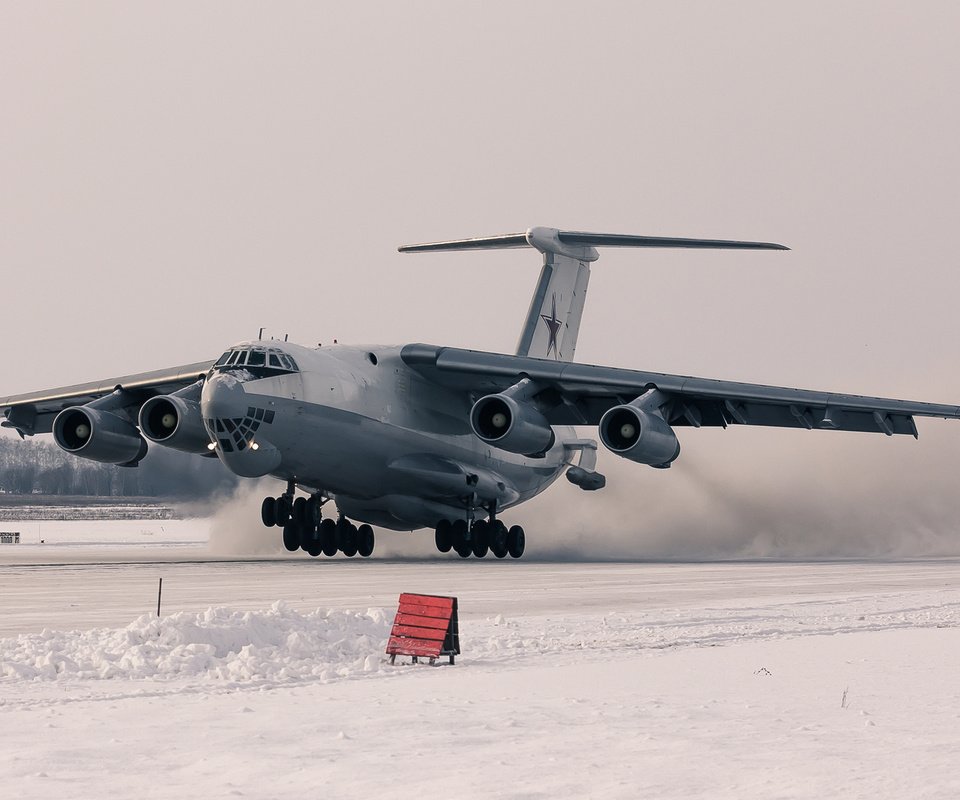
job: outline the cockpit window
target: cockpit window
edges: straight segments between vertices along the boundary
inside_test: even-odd
[[[300,371],[297,364],[290,356],[277,349],[258,345],[241,347],[229,350],[222,355],[214,365],[214,369],[218,371],[243,368],[252,373],[257,378]]]

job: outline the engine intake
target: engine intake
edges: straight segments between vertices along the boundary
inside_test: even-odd
[[[207,454],[210,440],[204,427],[199,402],[174,395],[153,397],[145,402],[139,411],[139,426],[144,436],[152,442],[184,452],[196,454]]]
[[[75,406],[64,410],[54,419],[53,430],[54,441],[62,449],[80,457],[104,463],[134,466],[146,455],[148,445],[134,425],[124,418],[107,411],[87,406]]]
[[[599,433],[602,443],[612,452],[631,461],[660,468],[666,467],[679,456],[680,444],[673,430],[657,409],[648,407],[649,402],[641,398],[630,404],[617,406],[608,410],[600,420]]]
[[[544,416],[530,402],[521,402],[506,393],[484,396],[475,403],[471,411],[470,422],[474,433],[483,441],[505,451],[531,456],[541,455],[554,444],[555,434]]]

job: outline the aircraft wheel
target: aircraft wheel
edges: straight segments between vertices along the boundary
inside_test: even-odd
[[[304,513],[307,523],[315,527],[319,525],[321,518],[321,506],[318,496],[312,496],[306,500]]]
[[[285,496],[276,498],[276,524],[279,526],[284,527],[290,519],[291,504],[289,498]]]
[[[319,544],[316,529],[309,525],[302,523],[297,524],[300,535],[300,547],[307,552],[311,552],[315,544],[319,555]]]
[[[367,524],[363,524],[358,528],[357,537],[358,554],[365,558],[370,556],[374,550],[375,542],[374,532],[371,526]]]
[[[498,520],[494,523],[490,538],[490,547],[491,551],[496,557],[501,559],[507,556],[508,550],[507,541],[508,543],[508,530],[503,522]]]
[[[435,540],[436,546],[439,552],[445,553],[450,551],[453,543],[452,530],[452,524],[449,520],[443,519],[438,522],[436,527]]]
[[[339,549],[348,557],[354,557],[357,553],[357,529],[347,519],[342,519],[338,525],[338,529]]]
[[[277,505],[276,498],[270,497],[265,497],[262,502],[261,509],[261,519],[265,527],[274,527],[277,523]]]
[[[484,520],[476,520],[473,525],[471,530],[472,550],[473,554],[478,558],[482,558],[486,556],[488,551],[488,540],[489,524]]]
[[[299,528],[295,523],[288,521],[283,528],[283,543],[286,550],[293,552],[299,549],[300,545],[300,533]]]
[[[293,503],[291,517],[298,523],[304,523],[306,520],[305,506],[307,501],[304,497],[297,497]]]
[[[509,555],[514,558],[521,558],[525,549],[525,535],[524,530],[520,525],[515,525],[509,529],[507,538]]]
[[[469,554],[471,548],[467,538],[468,529],[465,519],[458,519],[452,522],[451,529],[451,539],[452,547],[459,553],[465,548]]]
[[[321,521],[318,531],[321,550],[325,556],[331,557],[335,555],[338,549],[337,542],[337,526],[335,521],[331,519],[325,519]]]
[[[467,543],[456,549],[457,554],[462,558],[467,558],[471,555],[473,551],[471,545]]]

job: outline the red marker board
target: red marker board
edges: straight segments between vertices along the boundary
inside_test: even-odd
[[[439,656],[448,656],[451,664],[455,664],[455,655],[460,655],[457,598],[450,597],[402,593],[399,599],[399,606],[386,650],[393,664],[397,655],[410,655],[415,663],[422,657],[429,658],[432,665]]]

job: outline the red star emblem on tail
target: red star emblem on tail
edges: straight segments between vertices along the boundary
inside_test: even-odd
[[[563,323],[557,318],[556,299],[555,292],[552,297],[552,314],[549,316],[541,314],[541,318],[547,326],[549,339],[547,350],[547,357],[553,351],[555,359],[559,361],[559,356],[557,342],[557,337]]]

